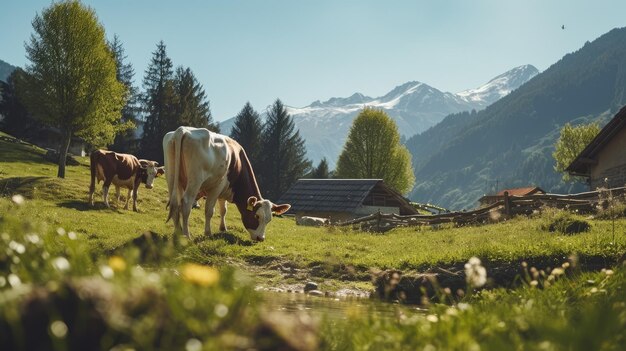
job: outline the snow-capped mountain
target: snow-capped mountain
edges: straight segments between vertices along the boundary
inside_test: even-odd
[[[523,84],[539,72],[532,64],[518,67],[498,76],[482,86],[455,94],[448,92],[443,92],[424,83],[416,81],[411,81],[396,87],[383,96],[374,98],[358,93],[346,98],[332,98],[324,102],[316,101],[303,108],[287,107],[302,135],[306,142],[308,157],[316,164],[325,156],[331,168],[333,168],[346,139],[354,117],[365,107],[382,108],[396,123],[401,134],[407,138],[415,134],[420,133],[440,122],[444,117],[450,114],[474,109],[479,110],[484,108]],[[221,123],[222,133],[229,134],[235,119],[230,119]]]

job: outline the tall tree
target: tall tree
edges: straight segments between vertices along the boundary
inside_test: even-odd
[[[58,177],[64,178],[67,151],[73,136],[78,136],[95,145],[105,145],[112,142],[115,134],[126,127],[120,120],[120,113],[127,96],[124,85],[117,81],[115,61],[106,42],[104,29],[98,20],[94,10],[74,0],[54,2],[32,21],[34,32],[25,47],[30,64],[26,66],[26,75],[18,83],[18,92],[27,108],[32,115],[48,124],[59,128],[62,136],[60,142],[59,155]]]
[[[248,101],[235,118],[234,124],[230,132],[230,136],[241,144],[246,152],[251,163],[254,167],[260,164],[261,144],[261,135],[263,128],[259,114],[254,109]]]
[[[331,175],[329,169],[328,163],[326,158],[325,157],[319,162],[318,166],[313,169],[310,175],[310,178],[315,179],[326,179],[331,178]]]
[[[144,92],[142,96],[142,109],[145,115],[145,119],[141,144],[141,150],[140,154],[144,157],[161,162],[163,161],[162,138],[175,124],[176,96],[173,79],[173,64],[166,51],[166,46],[162,40],[157,45],[157,49],[153,53],[151,61],[145,73],[143,82]]]
[[[122,110],[122,121],[131,124],[131,122],[133,127],[122,133],[119,133],[115,138],[114,142],[110,147],[113,151],[128,153],[134,153],[137,151],[134,146],[133,142],[135,138],[135,130],[137,122],[137,116],[139,112],[138,99],[138,88],[133,84],[135,71],[130,62],[126,62],[127,58],[121,41],[117,35],[114,35],[113,41],[108,43],[116,63],[116,76],[118,81],[122,83],[126,87],[128,94],[128,98]]]
[[[176,117],[175,122],[171,129],[181,125],[191,126],[201,128],[205,128],[219,133],[219,125],[214,123],[210,109],[210,105],[203,87],[196,78],[190,68],[177,67],[174,82],[177,100]]]
[[[9,76],[6,83],[0,82],[0,115],[4,116],[0,123],[2,130],[19,138],[24,138],[26,135],[26,129],[34,123],[29,116],[25,107],[19,99],[16,89],[16,82],[26,73],[21,69],[17,67]]]
[[[262,136],[262,157],[260,179],[262,190],[266,193],[268,198],[279,198],[298,179],[308,173],[311,167],[311,163],[306,157],[306,152],[304,141],[295,127],[295,123],[280,100],[278,98],[269,109]]]
[[[601,129],[597,123],[584,124],[576,126],[572,126],[570,123],[566,123],[560,131],[560,136],[555,145],[555,149],[553,156],[556,162],[554,168],[558,172],[563,173],[562,178],[565,181],[572,181],[579,180],[582,178],[576,177],[572,178],[566,170],[566,169],[583,150],[595,137]]]
[[[339,157],[335,175],[339,178],[368,178],[383,179],[386,184],[403,194],[411,190],[415,180],[411,164],[411,157],[405,146],[400,143],[400,138],[396,124],[386,113],[381,110],[366,107],[355,119],[342,152]]]

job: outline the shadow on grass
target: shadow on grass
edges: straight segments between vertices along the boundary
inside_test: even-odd
[[[241,238],[231,233],[227,232],[219,232],[209,236],[203,235],[192,239],[193,244],[198,244],[207,241],[223,240],[231,245],[248,246],[252,246],[252,241]]]
[[[92,211],[109,210],[116,213],[125,213],[125,211],[121,209],[114,206],[107,208],[105,204],[100,202],[95,202],[93,206],[89,205],[90,204],[86,201],[73,200],[69,200],[57,204],[61,207],[78,210],[79,211]]]
[[[30,176],[26,177],[16,177],[8,178],[0,180],[0,194],[9,195],[17,192],[24,196],[28,198],[32,198],[32,192],[36,184],[49,177],[37,176]]]

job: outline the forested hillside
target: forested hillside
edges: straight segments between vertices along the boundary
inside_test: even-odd
[[[447,117],[438,125],[408,140],[407,145],[414,158],[416,185],[410,195],[412,199],[422,202],[430,202],[457,209],[474,207],[478,198],[488,192],[509,187],[536,185],[550,192],[568,192],[574,186],[579,190],[584,189],[583,185],[564,184],[553,169],[554,161],[551,155],[560,129],[567,121],[574,124],[599,119],[603,125],[626,101],[626,27],[611,31],[592,42],[588,42],[579,50],[566,56],[516,90],[480,112],[455,114]]]

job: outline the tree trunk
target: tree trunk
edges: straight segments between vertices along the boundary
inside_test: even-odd
[[[68,130],[62,129],[62,138],[60,147],[59,151],[58,170],[57,177],[61,178],[65,178],[65,174],[66,160],[69,147],[71,141],[72,133]]]

